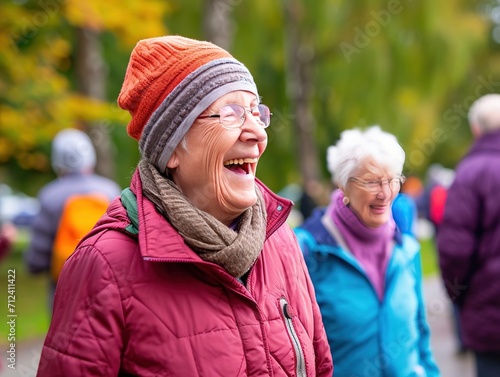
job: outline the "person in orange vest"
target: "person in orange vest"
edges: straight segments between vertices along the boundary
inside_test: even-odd
[[[97,193],[103,196],[109,201],[120,195],[121,190],[117,183],[94,173],[96,158],[95,150],[89,137],[83,131],[68,128],[60,131],[55,137],[52,142],[51,158],[52,168],[58,177],[43,187],[38,194],[40,209],[32,224],[30,243],[24,254],[25,263],[30,273],[36,274],[41,273],[49,273],[52,269],[55,242],[65,206],[69,198],[75,195]],[[51,309],[56,282],[56,278],[51,278],[49,293],[49,304]]]

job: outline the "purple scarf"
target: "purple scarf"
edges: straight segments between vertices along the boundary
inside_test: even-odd
[[[384,298],[385,280],[385,275],[388,262],[391,254],[392,244],[395,228],[395,223],[391,215],[388,222],[376,228],[370,228],[364,225],[357,217],[352,210],[343,203],[343,194],[340,190],[336,190],[332,193],[331,202],[327,209],[326,215],[330,217],[341,234],[348,249],[361,265],[367,276],[374,288],[380,300]]]

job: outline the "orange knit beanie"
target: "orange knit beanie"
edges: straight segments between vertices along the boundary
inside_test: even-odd
[[[234,58],[225,50],[209,42],[195,40],[179,36],[163,36],[139,41],[132,52],[122,87],[117,101],[121,108],[129,111],[132,117],[127,129],[128,134],[139,141],[139,146],[142,156],[156,166],[160,172],[165,172],[168,160],[197,117],[216,100],[227,93],[238,90],[250,91],[258,97],[257,89],[251,74],[245,66]]]

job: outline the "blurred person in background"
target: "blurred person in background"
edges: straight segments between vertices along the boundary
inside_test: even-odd
[[[306,180],[302,188],[302,192],[298,201],[298,206],[304,220],[308,218],[312,213],[317,206],[318,206],[317,201],[318,192],[322,190],[320,181],[312,180]]]
[[[500,273],[500,101],[500,94],[489,94],[479,98],[473,103],[469,111],[469,122],[475,141],[467,154],[457,166],[455,179],[448,191],[444,215],[437,238],[440,266],[443,280],[449,296],[459,309],[461,335],[464,346],[475,352],[477,377],[500,377],[500,281],[498,277]]]
[[[12,248],[12,244],[13,244],[17,236],[17,229],[13,224],[5,222],[7,223],[0,224],[0,261],[7,257],[10,252]]]
[[[416,201],[416,199],[422,195],[424,189],[422,181],[418,176],[414,175],[409,175],[406,179],[404,183],[401,188],[401,193],[404,193],[412,198]]]
[[[13,242],[14,242],[17,236],[17,231],[14,225],[10,223],[0,224],[0,262],[7,257],[11,250]],[[0,373],[3,369],[3,356],[0,360]]]
[[[426,318],[421,279],[420,245],[411,234],[402,232],[393,219],[391,207],[404,179],[402,172],[405,157],[405,153],[393,135],[383,131],[376,125],[365,130],[354,129],[343,132],[337,144],[328,148],[327,160],[333,183],[339,187],[333,191],[329,206],[316,211],[302,226],[295,229],[316,291],[317,301],[320,306],[335,366],[335,376],[341,377],[362,376],[440,376],[430,348],[429,339],[429,329]],[[408,232],[415,215],[414,207],[400,202],[396,211],[404,213],[404,226]]]
[[[451,169],[445,167],[437,163],[432,163],[427,170],[426,179],[426,184],[420,196],[416,198],[419,216],[428,221],[432,228],[432,237],[436,237],[437,234],[444,215],[444,209],[447,195],[447,191],[453,181],[455,172]]]
[[[17,238],[17,234],[18,234],[16,226],[12,223],[10,219],[4,218],[3,212],[4,201],[2,197],[0,196],[0,261],[6,258],[12,250],[13,244]],[[4,191],[4,187],[8,187],[2,183],[0,186],[0,191]],[[10,189],[5,190],[8,192]],[[4,193],[0,192],[0,195]]]
[[[58,177],[43,187],[38,194],[40,210],[32,223],[30,243],[24,254],[25,263],[29,271],[34,274],[51,272],[54,254],[54,245],[65,205],[68,199],[78,194],[98,193],[103,195],[110,200],[120,195],[121,190],[115,182],[107,178],[98,175],[94,173],[96,158],[95,150],[89,137],[82,131],[75,129],[62,129],[53,139],[51,147],[51,165]],[[52,278],[50,282],[49,295],[49,305],[52,309],[53,294],[57,281]]]
[[[130,112],[132,118],[127,128],[129,135],[138,140],[142,158],[128,188],[111,205],[106,214],[65,263],[56,291],[53,319],[41,354],[38,376],[239,376],[332,376],[333,364],[320,312],[300,249],[286,220],[291,208],[291,202],[274,194],[255,177],[258,162],[267,145],[267,131],[271,115],[268,107],[262,104],[252,76],[246,67],[221,48],[211,43],[177,36],[166,36],[139,41],[132,52],[118,100],[120,107]]]

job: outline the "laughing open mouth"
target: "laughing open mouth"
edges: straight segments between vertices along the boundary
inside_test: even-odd
[[[236,173],[243,174],[251,174],[250,165],[256,163],[258,159],[256,158],[241,158],[237,159],[231,159],[224,162],[224,167]]]

